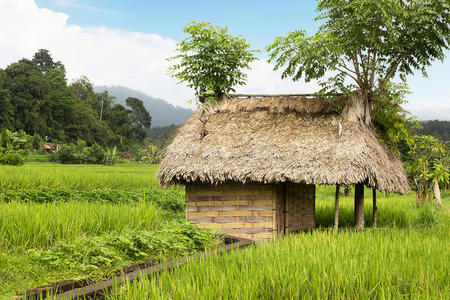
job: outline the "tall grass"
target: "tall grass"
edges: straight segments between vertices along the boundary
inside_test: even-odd
[[[23,166],[0,166],[0,192],[11,190],[33,189],[45,187],[53,188],[81,190],[82,189],[114,189],[129,190],[144,189],[158,186],[155,176],[158,165],[123,164],[114,166],[92,165],[63,165],[52,163],[28,163]]]
[[[350,299],[386,299],[397,298],[434,299],[450,299],[450,245],[449,228],[444,226],[431,229],[416,229],[369,230],[364,232],[342,231],[338,233],[317,231],[311,234],[300,234],[284,239],[221,256],[206,257],[200,261],[191,263],[172,272],[165,272],[156,277],[146,278],[138,282],[129,283],[124,287],[117,287],[110,295],[110,299]]]
[[[160,224],[162,219],[161,211],[157,210],[151,203],[145,202],[130,204],[108,204],[70,201],[72,202],[41,204],[15,202],[5,203],[0,203],[0,250],[13,250],[48,247],[53,245],[58,241],[99,234],[113,231],[129,229],[137,229],[156,230]]]

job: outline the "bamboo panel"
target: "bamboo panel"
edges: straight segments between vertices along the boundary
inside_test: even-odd
[[[262,239],[267,239],[272,238],[273,233],[271,232],[265,232],[263,233],[252,234],[240,233],[239,233],[235,235],[239,237],[246,238],[255,240]]]
[[[202,227],[221,228],[233,228],[238,229],[259,228],[264,228],[271,229],[272,227],[272,222],[251,223],[242,222],[238,222],[230,223],[232,222],[228,223],[204,223],[203,222]]]
[[[214,229],[225,234],[232,234],[237,236],[244,234],[249,237],[257,239],[273,237],[276,232],[276,204],[274,204],[276,193],[276,185],[262,184],[246,184],[246,185],[230,183],[213,186],[205,184],[194,184],[186,186],[187,201],[186,208],[188,220],[201,226]]]
[[[289,205],[289,220],[288,224],[290,231],[295,231],[302,230],[311,229],[315,227],[315,185],[297,184],[290,183],[287,187],[287,198]]]

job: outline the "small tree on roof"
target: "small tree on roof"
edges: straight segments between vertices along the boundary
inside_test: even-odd
[[[195,90],[196,100],[202,102],[216,102],[222,94],[234,91],[234,87],[238,85],[242,85],[246,83],[247,75],[242,71],[250,68],[249,63],[256,60],[255,51],[249,50],[250,46],[242,36],[233,36],[229,34],[227,27],[215,27],[207,22],[196,22],[194,21],[185,26],[184,31],[188,36],[181,42],[177,44],[177,51],[179,54],[167,60],[174,60],[178,63],[169,68],[169,74],[182,82],[186,82],[187,86]]]
[[[426,68],[435,60],[445,59],[444,50],[449,49],[450,35],[450,1],[444,0],[319,0],[317,9],[320,14],[315,20],[324,22],[314,36],[307,36],[305,31],[294,31],[283,37],[278,37],[267,49],[270,53],[270,61],[275,62],[275,69],[284,69],[282,76],[298,80],[303,77],[308,82],[315,79],[323,79],[330,75],[328,79],[322,82],[323,88],[322,92],[345,93],[359,92],[365,108],[363,119],[368,124],[375,120],[379,112],[391,104],[398,106],[389,96],[392,91],[392,80],[397,74],[404,83],[407,75],[413,74],[414,70],[420,70],[426,77]]]

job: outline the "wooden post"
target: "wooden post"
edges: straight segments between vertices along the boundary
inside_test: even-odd
[[[283,186],[284,207],[283,209],[284,215],[284,235],[288,235],[289,233],[289,213],[287,189],[287,183],[284,183]]]
[[[374,228],[378,227],[377,226],[377,211],[376,194],[376,190],[374,187],[372,192],[373,200],[373,218],[372,223]]]
[[[338,229],[339,217],[339,195],[340,185],[338,184],[336,185],[335,200],[334,218],[334,229],[336,230]]]
[[[364,228],[364,184],[360,183],[356,184],[355,185],[355,229],[360,230]]]

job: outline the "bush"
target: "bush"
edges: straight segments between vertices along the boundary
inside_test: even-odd
[[[9,165],[23,165],[25,162],[25,158],[24,151],[18,150],[16,151],[9,151],[4,153],[0,153],[0,164]]]
[[[84,141],[80,141],[76,144],[61,145],[61,148],[50,156],[50,161],[57,162],[64,164],[104,164],[111,161],[107,159],[108,151],[106,151],[99,145],[95,144],[90,147],[88,147]]]

